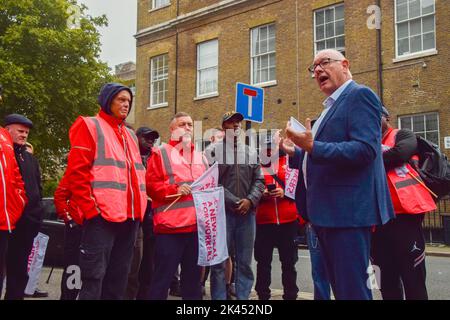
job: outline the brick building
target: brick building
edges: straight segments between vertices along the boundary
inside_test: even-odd
[[[351,70],[355,80],[369,86],[378,93],[390,111],[394,125],[409,128],[444,147],[444,137],[450,137],[450,80],[447,70],[450,59],[450,11],[448,0],[211,0],[138,0],[136,124],[147,124],[159,130],[164,140],[168,138],[168,123],[175,112],[184,111],[193,115],[194,119],[203,121],[203,130],[219,125],[222,113],[234,108],[236,81],[265,87],[265,122],[252,127],[283,128],[291,114],[303,122],[306,117],[317,117],[322,109],[323,96],[307,69],[317,51],[326,48],[335,48],[345,53],[351,64]],[[446,151],[450,157],[450,139]],[[375,28],[380,21],[382,28]]]

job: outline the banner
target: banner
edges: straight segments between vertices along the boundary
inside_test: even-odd
[[[41,273],[44,260],[49,237],[44,234],[39,232],[35,238],[31,252],[28,258],[28,270],[27,268],[29,279],[27,285],[25,289],[25,294],[29,295],[33,295],[38,285],[39,277]]]
[[[203,266],[210,266],[218,264],[222,262],[228,258],[228,254],[226,230],[226,221],[224,199],[224,191],[223,187],[218,187],[201,191],[196,191],[192,193],[196,209],[198,233],[199,248],[198,265]]]
[[[295,193],[299,175],[299,170],[297,169],[293,169],[289,168],[289,158],[287,158],[286,167],[285,173],[286,171],[285,179],[286,183],[285,190],[285,196],[290,198],[291,199],[295,200]]]
[[[192,191],[200,191],[205,190],[210,188],[214,188],[218,186],[218,178],[219,174],[217,161],[195,181],[191,184]]]

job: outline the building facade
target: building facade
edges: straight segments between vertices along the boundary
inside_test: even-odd
[[[450,11],[447,0],[221,0],[138,0],[136,124],[154,126],[162,135],[163,141],[168,139],[168,124],[175,112],[184,111],[190,113],[196,121],[202,121],[203,130],[220,125],[222,113],[235,108],[235,95],[236,81],[263,87],[265,91],[265,121],[260,125],[253,124],[253,128],[283,128],[291,115],[303,122],[306,117],[316,118],[320,114],[324,97],[307,68],[311,63],[316,52],[326,48],[339,49],[350,60],[352,73],[355,80],[372,88],[391,112],[392,123],[397,126],[410,129],[437,143],[450,157],[450,78],[446,71],[450,58]],[[445,149],[447,139],[449,149]]]

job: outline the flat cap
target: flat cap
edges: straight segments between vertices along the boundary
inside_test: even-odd
[[[33,122],[25,116],[17,114],[9,114],[11,115],[7,115],[4,119],[4,124],[5,126],[13,124],[21,124],[31,129],[33,126]]]

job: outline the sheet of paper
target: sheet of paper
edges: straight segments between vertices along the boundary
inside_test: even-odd
[[[290,119],[290,124],[293,130],[294,129],[296,131],[301,133],[306,131],[306,129],[298,120],[291,116]]]

